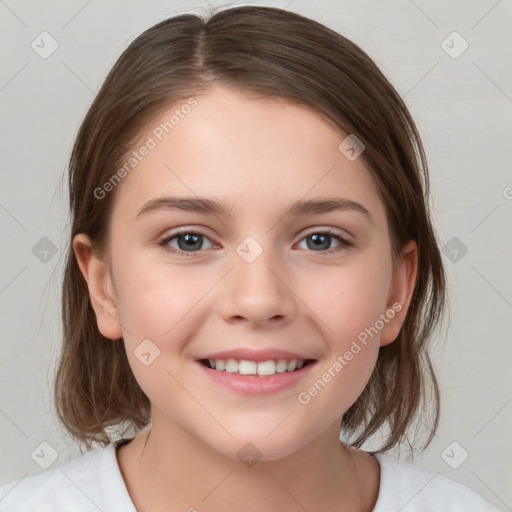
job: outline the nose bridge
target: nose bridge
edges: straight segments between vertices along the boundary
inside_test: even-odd
[[[293,314],[294,308],[293,295],[285,284],[286,275],[279,275],[284,273],[280,258],[275,249],[270,246],[271,236],[266,237],[264,242],[260,243],[255,237],[247,236],[236,248],[233,257],[233,268],[229,275],[223,290],[222,305],[222,314],[226,317],[243,317],[253,322],[261,322],[276,317],[289,317]]]

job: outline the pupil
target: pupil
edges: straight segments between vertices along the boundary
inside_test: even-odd
[[[199,249],[201,246],[201,239],[202,235],[188,233],[178,238],[178,244],[181,250],[188,250]],[[308,244],[309,248],[323,248],[327,249],[329,246],[329,242],[330,236],[321,234],[313,234],[308,237],[308,241],[310,239],[312,240],[312,244]],[[181,240],[185,240],[185,245],[181,244]]]
[[[313,248],[323,248],[327,249],[329,247],[329,243],[328,239],[331,238],[327,235],[317,234],[310,235],[310,237],[314,242],[313,245]],[[322,241],[319,239],[323,239],[323,244],[328,244],[324,247],[320,247],[322,246]]]
[[[199,249],[202,243],[198,242],[198,241],[202,235],[190,234],[186,234],[179,238],[178,239],[178,244],[181,250]],[[185,244],[183,247],[180,242],[183,238],[185,240]]]

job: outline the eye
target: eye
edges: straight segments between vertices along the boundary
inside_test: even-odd
[[[336,252],[341,248],[354,246],[353,244],[344,238],[337,234],[336,234],[329,230],[312,232],[301,240],[306,240],[306,249],[329,254]],[[327,250],[320,250],[323,249],[328,249],[334,239],[340,244],[333,249]]]
[[[169,235],[158,242],[158,245],[163,247],[166,250],[180,257],[193,257],[203,249],[213,248],[213,244],[207,236],[199,232],[183,230]],[[327,254],[332,254],[343,248],[352,247],[353,243],[329,230],[311,232],[300,241],[306,241],[306,249],[315,252],[319,252]],[[338,245],[334,249],[330,248],[332,241],[337,241]],[[204,247],[205,239],[211,246]],[[173,243],[178,244],[173,247]]]
[[[204,249],[204,240],[208,240],[211,246],[205,248],[211,248],[213,245],[206,235],[192,231],[182,231],[170,235],[158,242],[158,245],[163,247],[167,250],[180,257],[188,257],[192,256],[201,249]],[[177,244],[177,248],[170,245],[174,240]]]

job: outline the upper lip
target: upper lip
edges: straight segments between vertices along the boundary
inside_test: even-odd
[[[246,360],[258,362],[262,362],[272,360],[277,360],[281,359],[288,360],[308,360],[313,358],[288,351],[275,349],[256,350],[247,348],[240,348],[218,352],[217,352],[206,355],[199,359],[224,360],[230,359],[241,360]]]

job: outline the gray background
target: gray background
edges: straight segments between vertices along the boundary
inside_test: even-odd
[[[336,0],[311,1],[289,0],[254,4],[279,6],[312,17],[355,41],[371,55],[405,99],[418,124],[430,162],[433,216],[444,249],[452,313],[432,350],[444,402],[440,429],[428,450],[415,458],[414,463],[466,484],[503,509],[512,507],[511,438],[512,401],[511,370],[512,291],[511,264],[512,176],[510,158],[512,123],[512,2],[508,0],[462,1],[389,0],[381,2]],[[72,0],[66,2],[0,1],[2,28],[2,65],[0,71],[0,102],[2,111],[0,216],[2,255],[0,281],[2,356],[0,360],[0,484],[69,460],[80,453],[54,416],[51,387],[61,337],[59,296],[64,253],[68,235],[67,191],[63,177],[75,133],[104,77],[126,45],[143,30],[167,17],[188,12],[204,13],[205,2]],[[58,44],[56,51],[45,59],[30,46],[34,40],[40,53],[51,48],[49,36],[39,36],[46,30]],[[242,5],[246,3],[222,4],[211,1],[211,5]]]

